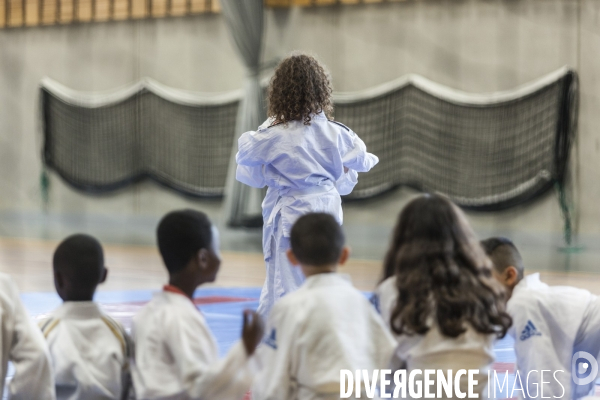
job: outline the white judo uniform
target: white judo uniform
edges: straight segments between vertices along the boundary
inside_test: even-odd
[[[373,370],[387,368],[394,353],[396,342],[380,317],[365,296],[353,287],[347,276],[335,273],[324,273],[308,277],[301,287],[275,304],[269,317],[265,338],[257,351],[257,357],[260,370],[257,376],[252,393],[254,400],[321,400],[340,399],[340,369],[354,370],[361,369]],[[366,392],[362,391],[363,399]]]
[[[479,394],[481,398],[487,398],[487,375],[492,366],[494,359],[493,345],[495,339],[494,335],[482,334],[470,328],[456,338],[444,336],[432,322],[432,326],[426,334],[410,336],[406,335],[396,336],[398,344],[395,356],[395,365],[406,368],[408,376],[413,369],[440,369],[444,371],[450,369],[454,371],[461,369],[478,369],[480,374],[475,376],[478,382],[474,392]],[[391,315],[397,301],[398,295],[394,277],[390,277],[379,285],[375,292],[375,302],[386,324],[390,326]],[[461,380],[461,391],[466,394],[468,390],[468,383],[467,376],[463,376]]]
[[[219,360],[216,342],[203,316],[189,298],[173,289],[167,289],[157,294],[134,318],[133,337],[135,344],[134,360],[132,364],[133,380],[137,398],[141,400],[189,400],[193,399],[212,400],[240,400],[250,388],[253,376],[250,360],[241,341],[235,344],[224,359]]]
[[[50,400],[55,399],[54,388],[54,382],[47,345],[40,330],[30,318],[21,301],[15,284],[6,274],[0,273],[0,310],[1,320],[0,333],[1,369],[0,373],[2,385],[0,393],[4,393],[4,387],[9,361],[14,365],[15,373],[8,386],[9,399],[32,400]]]
[[[49,318],[41,322],[40,326],[49,346],[54,372],[57,400],[65,400],[128,399],[131,389],[129,359],[131,352],[130,340],[122,326],[100,310],[97,304],[91,301],[66,302],[53,312]]]
[[[579,351],[585,351],[597,359],[600,352],[600,303],[598,297],[583,289],[561,286],[550,286],[540,281],[539,274],[533,274],[527,276],[517,284],[508,303],[508,311],[513,319],[513,325],[509,333],[515,338],[515,350],[517,357],[517,366],[524,387],[529,386],[523,395],[524,398],[541,398],[540,388],[541,384],[541,370],[553,371],[545,374],[543,395],[552,398],[577,399],[588,395],[593,388],[594,382],[584,385],[575,384],[572,378],[572,356]],[[554,372],[559,370],[565,371],[554,376],[558,379],[553,378]],[[539,371],[531,373],[527,378],[529,371]]]
[[[376,156],[367,152],[364,142],[352,131],[344,125],[329,120],[321,113],[312,116],[311,125],[304,125],[302,121],[293,121],[272,126],[272,120],[268,120],[256,131],[245,132],[240,138],[238,144],[236,179],[242,183],[258,188],[269,187],[262,205],[264,222],[263,233],[263,249],[267,272],[267,277],[261,293],[258,311],[262,316],[267,316],[275,301],[297,288],[303,281],[302,272],[290,265],[285,254],[289,246],[290,231],[297,218],[309,212],[324,212],[332,214],[341,225],[343,220],[340,195],[350,194],[357,182],[358,172],[367,172],[379,161]]]

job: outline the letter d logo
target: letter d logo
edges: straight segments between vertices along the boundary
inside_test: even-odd
[[[581,351],[574,354],[572,358],[571,369],[572,378],[575,384],[580,385],[587,385],[595,381],[596,377],[598,373],[598,364],[594,356],[589,353]],[[584,373],[589,370],[589,374],[581,379],[579,375]],[[585,359],[586,361],[578,364],[578,360]],[[591,365],[591,369],[589,368]]]

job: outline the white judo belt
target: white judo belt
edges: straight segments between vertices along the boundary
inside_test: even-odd
[[[335,189],[335,186],[331,185],[325,186],[315,186],[307,188],[301,189],[288,188],[280,189],[278,192],[279,197],[276,202],[267,220],[267,224],[272,225],[274,222],[276,217],[281,211],[284,205],[283,198],[288,197],[296,197],[309,196],[328,193]]]

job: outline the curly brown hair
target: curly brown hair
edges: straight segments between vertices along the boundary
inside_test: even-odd
[[[296,120],[303,121],[305,125],[310,125],[311,115],[322,112],[331,120],[333,112],[333,106],[331,100],[332,88],[328,72],[314,57],[304,54],[296,53],[285,59],[276,67],[274,75],[270,82],[268,92],[268,116],[275,119],[275,123],[285,123]]]
[[[492,263],[485,254],[462,211],[446,198],[438,195],[423,195],[410,202],[400,213],[393,237],[393,241],[385,259],[384,270],[385,277],[395,276],[398,300],[391,314],[390,326],[395,333],[408,335],[425,334],[431,328],[431,320],[435,322],[443,335],[454,338],[465,332],[468,324],[478,332],[504,337],[513,321],[506,311],[506,298],[504,289],[492,274]]]

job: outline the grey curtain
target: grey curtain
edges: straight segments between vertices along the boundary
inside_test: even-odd
[[[244,86],[244,95],[238,113],[232,155],[230,160],[225,193],[225,212],[228,225],[234,227],[245,227],[260,226],[262,222],[261,204],[263,195],[263,190],[251,188],[235,180],[236,165],[235,161],[238,139],[241,134],[249,130],[255,130],[266,118],[263,95],[259,78],[261,68],[260,61],[262,46],[264,19],[263,12],[263,0],[221,0],[222,11],[235,45],[247,71]]]

